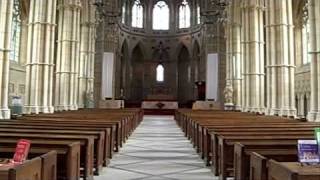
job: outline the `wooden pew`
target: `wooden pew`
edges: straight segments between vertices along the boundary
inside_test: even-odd
[[[240,126],[242,125],[234,126],[216,126],[216,127],[204,130],[203,135],[203,141],[201,146],[203,147],[203,156],[204,156],[208,166],[212,164],[211,159],[212,159],[212,155],[217,154],[217,148],[213,153],[212,147],[212,143],[210,142],[214,141],[216,145],[217,143],[218,145],[217,133],[222,132],[257,132],[261,131],[284,132],[284,131],[289,132],[298,132],[311,131],[314,129],[315,125],[309,126],[310,125],[306,126],[303,124],[302,125],[298,124],[291,124],[287,125],[275,124],[267,124],[269,125],[264,124],[263,127],[261,126],[252,125],[248,126]]]
[[[75,135],[68,135],[48,134],[40,134],[32,133],[34,134],[20,133],[9,133],[11,134],[5,133],[1,133],[0,131],[0,139],[7,138],[15,138],[13,137],[20,138],[24,138],[28,139],[32,141],[33,139],[42,140],[49,140],[47,139],[54,140],[66,140],[79,141],[81,146],[80,161],[84,168],[84,173],[83,178],[87,180],[91,180],[93,179],[93,175],[94,153],[94,138],[93,136]]]
[[[33,159],[25,161],[25,162],[19,165],[5,166],[1,166],[0,169],[0,179],[3,180],[41,180],[42,175],[41,172],[42,161],[40,157],[38,157]]]
[[[85,131],[65,130],[52,130],[34,129],[36,128],[30,129],[26,129],[15,127],[7,128],[0,128],[0,132],[3,133],[25,133],[36,134],[43,135],[41,134],[50,135],[73,135],[78,136],[76,135],[82,136],[80,135],[87,136],[93,136],[94,138],[94,152],[95,160],[94,167],[96,171],[95,172],[96,175],[99,175],[99,173],[102,169],[103,160],[104,154],[103,156],[104,151],[105,135],[103,131],[95,132],[97,131]]]
[[[217,175],[220,174],[220,179],[226,179],[228,170],[232,173],[233,163],[238,164],[249,158],[248,153],[254,150],[265,153],[271,152],[272,147],[275,151],[273,145],[280,144],[281,148],[276,150],[281,153],[286,147],[290,147],[292,150],[296,148],[297,139],[313,139],[313,128],[319,126],[319,123],[302,123],[296,120],[281,117],[259,116],[253,114],[236,112],[214,111],[201,111],[179,110],[175,114],[175,119],[188,138],[193,142],[198,151],[207,162],[207,165],[210,165],[210,157],[212,160],[213,169]],[[236,142],[244,142],[246,146],[252,143],[262,142],[259,149],[254,149],[253,143],[245,149],[240,149],[240,161],[233,158],[233,154],[237,150],[233,147]],[[241,179],[248,178],[247,173],[245,176],[239,176],[235,178]],[[244,175],[244,172],[240,171],[240,175]],[[240,169],[244,168],[240,165]]]
[[[298,158],[296,149],[293,150],[291,149],[287,150],[276,150],[270,151],[256,150],[253,152],[248,152],[246,153],[250,153],[250,176],[249,178],[253,180],[267,180],[268,178],[268,167],[267,165],[268,159],[273,159],[277,161],[286,162],[292,162],[297,161]]]
[[[259,125],[250,124],[244,125],[239,124],[239,125],[232,126],[216,125],[216,126],[211,128],[211,127],[204,130],[202,136],[201,144],[202,148],[203,156],[207,161],[207,165],[210,165],[210,160],[212,159],[212,155],[214,155],[217,153],[217,149],[213,150],[212,147],[215,147],[215,144],[218,144],[218,140],[217,135],[220,131],[222,133],[231,132],[235,133],[238,132],[261,132],[262,130],[274,132],[288,131],[295,132],[302,132],[307,130],[311,131],[314,127],[318,127],[316,125],[312,124],[301,123],[297,124],[298,123],[292,124],[273,123],[269,123],[267,124],[263,124],[263,128]],[[211,143],[216,143],[214,144]]]
[[[15,165],[8,165],[0,166],[0,179],[3,180],[55,180],[57,179],[56,175],[57,161],[57,152],[53,151],[50,151],[50,152],[26,161],[24,163]]]
[[[300,163],[296,162],[279,162],[272,160],[271,159],[268,163],[268,180],[319,180],[320,178],[320,170],[319,166],[302,166]]]
[[[280,136],[275,134],[276,135],[263,135],[259,136],[259,135],[252,136],[248,135],[242,136],[219,136],[218,139],[219,142],[218,147],[218,155],[217,153],[218,159],[218,171],[220,178],[220,179],[225,180],[228,176],[228,172],[232,172],[233,170],[233,166],[234,158],[233,160],[234,150],[234,146],[235,142],[240,142],[244,140],[262,141],[265,140],[288,140],[309,139],[313,139],[315,135],[284,135]]]
[[[4,120],[0,121],[0,128],[15,127],[23,128],[28,129],[43,129],[54,130],[52,129],[61,130],[68,130],[89,131],[104,131],[105,135],[105,154],[108,155],[104,157],[104,166],[105,166],[109,163],[109,159],[111,159],[112,155],[115,150],[115,143],[116,145],[115,139],[117,134],[116,133],[116,126],[114,125],[104,127],[80,125],[81,124],[54,123],[38,122],[26,121],[11,121],[13,120],[7,121]]]
[[[29,157],[36,157],[46,153],[53,150],[57,152],[58,163],[58,167],[57,172],[58,179],[79,180],[80,176],[80,142],[69,141],[59,140],[37,140],[33,139],[31,143],[32,143],[29,154]],[[16,143],[19,138],[11,138],[1,139],[0,137],[0,142],[1,146],[0,147],[1,157],[10,158],[13,156],[13,152],[15,151]]]
[[[289,161],[297,161],[297,141],[293,140],[294,141],[272,141],[250,142],[246,142],[236,143],[234,146],[234,171],[235,176],[234,176],[236,180],[245,179],[249,179],[250,175],[250,171],[253,167],[257,166],[258,162],[262,162],[264,160],[257,160],[252,166],[250,160],[254,160],[250,156],[252,152],[256,152],[261,153],[265,155],[270,155],[270,156],[279,160],[282,158]],[[253,174],[257,177],[260,176],[260,178],[265,171],[260,170],[258,174],[256,170]],[[292,153],[294,153],[294,158],[292,158]],[[258,158],[254,158],[255,161]],[[264,166],[263,164],[259,166]],[[290,154],[290,156],[286,155]]]

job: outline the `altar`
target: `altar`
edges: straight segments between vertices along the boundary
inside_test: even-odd
[[[164,109],[173,110],[178,109],[178,102],[176,101],[143,101],[142,104],[142,109],[160,109],[158,110]]]

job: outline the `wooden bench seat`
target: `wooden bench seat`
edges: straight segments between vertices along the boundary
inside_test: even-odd
[[[41,155],[48,152],[52,150],[57,152],[57,158],[61,161],[57,161],[59,166],[57,170],[57,174],[59,179],[63,179],[78,180],[80,177],[80,142],[60,140],[38,140],[34,139],[31,143],[32,143],[29,154],[29,157],[33,157]],[[4,139],[0,138],[0,142],[1,146],[0,147],[1,157],[4,157],[4,154],[6,158],[12,157],[15,149],[18,138],[8,138]]]
[[[282,158],[289,161],[291,160],[293,161],[297,161],[297,141],[272,141],[268,143],[263,143],[263,140],[262,142],[240,143],[236,143],[234,146],[234,169],[235,179],[239,180],[240,179],[249,179],[250,175],[250,167],[255,167],[250,165],[252,164],[251,163],[250,159],[251,152],[255,152],[262,153],[265,155],[269,155],[280,160]],[[292,158],[292,153],[294,153],[294,158]],[[254,163],[255,166],[259,163]],[[291,156],[288,157],[289,153]]]
[[[223,128],[219,127],[211,128],[207,128],[204,132],[198,136],[202,137],[198,137],[200,142],[199,143],[199,152],[202,152],[203,157],[207,160],[207,164],[210,165],[212,151],[212,147],[211,143],[213,140],[217,143],[218,141],[216,137],[217,133],[222,132],[261,132],[262,130],[266,132],[266,131],[277,132],[298,132],[313,131],[314,127],[316,127],[315,125],[304,127],[302,124],[301,126],[295,125],[289,125],[285,126],[281,125],[264,125],[264,128],[260,126],[256,126],[250,125],[251,126],[246,126],[244,129],[242,126],[234,127],[225,127]]]
[[[314,139],[314,134],[313,129],[320,126],[320,123],[306,123],[284,117],[270,116],[262,116],[250,113],[218,111],[197,111],[182,109],[175,112],[175,119],[187,137],[190,139],[197,151],[206,161],[208,165],[212,165],[213,172],[223,180],[227,177],[236,175],[235,179],[249,179],[248,170],[250,165],[249,161],[251,151],[257,151],[266,154],[277,157],[271,153],[278,152],[284,154],[284,152],[290,150],[290,152],[296,151],[297,143],[297,139]],[[239,148],[235,144],[239,142],[244,144]],[[276,158],[284,157],[285,159],[293,156],[280,156]]]
[[[297,149],[283,149],[275,150],[277,149],[273,149],[269,151],[255,150],[246,152],[246,154],[250,154],[250,162],[249,177],[250,179],[261,180],[267,180],[268,178],[268,164],[267,166],[268,159],[273,159],[277,161],[286,162],[293,162],[298,161]]]
[[[47,139],[56,140],[66,140],[79,141],[80,143],[81,148],[80,152],[80,165],[84,168],[83,177],[84,179],[88,180],[92,180],[93,178],[93,174],[94,154],[94,136],[74,135],[70,135],[50,134],[40,134],[34,133],[30,134],[26,133],[4,133],[0,132],[0,137],[1,139],[8,138],[14,138],[12,137],[21,138],[19,139],[24,138],[28,139],[32,141],[33,139],[42,140],[49,140]]]
[[[320,167],[318,166],[302,166],[300,163],[296,162],[279,162],[272,160],[271,159],[268,163],[268,180],[319,180],[320,178]]]
[[[0,128],[4,128],[25,129],[31,129],[52,130],[61,130],[70,131],[74,130],[83,132],[87,131],[92,132],[90,131],[99,132],[101,131],[104,132],[105,136],[104,138],[105,142],[103,142],[104,146],[104,165],[105,167],[109,163],[109,159],[113,157],[112,156],[114,149],[114,140],[112,137],[112,133],[114,137],[115,135],[115,127],[113,126],[107,128],[89,127],[79,127],[71,125],[62,124],[61,126],[57,126],[59,125],[55,123],[53,127],[52,124],[41,123],[23,122],[0,122]]]
[[[82,135],[86,136],[86,135],[95,137],[94,138],[94,158],[95,158],[94,162],[95,174],[99,176],[99,173],[102,169],[103,162],[104,160],[103,158],[107,156],[105,153],[104,147],[105,141],[105,135],[104,131],[87,131],[81,130],[83,131],[69,130],[56,130],[58,129],[52,130],[38,129],[34,128],[30,129],[25,129],[17,127],[13,127],[1,128],[0,126],[0,132],[3,133],[17,133],[46,134],[69,135]]]
[[[273,140],[275,141],[280,140],[288,140],[309,139],[313,139],[314,135],[283,135],[280,136],[276,134],[270,135],[272,134],[269,135],[264,135],[258,136],[260,135],[250,136],[251,135],[243,136],[218,136],[218,152],[216,155],[212,155],[216,158],[214,159],[218,159],[216,164],[215,164],[218,168],[218,172],[221,179],[224,180],[228,177],[228,173],[227,169],[233,169],[233,164],[234,158],[233,160],[234,150],[234,144],[237,142],[242,142],[242,140],[250,140],[254,141]]]
[[[57,155],[55,151],[50,151],[50,152],[26,161],[21,164],[17,165],[15,165],[9,166],[11,165],[0,166],[0,179],[3,180],[56,180]]]

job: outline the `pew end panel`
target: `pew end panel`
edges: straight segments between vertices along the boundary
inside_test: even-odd
[[[274,160],[269,160],[268,163],[268,180],[319,180],[320,178],[320,167],[318,166],[304,166],[297,162],[278,162]]]
[[[255,152],[251,152],[250,157],[250,180],[267,180],[267,172],[265,171],[267,168],[266,166],[267,162],[267,158],[266,158]]]
[[[51,151],[47,153],[41,156],[40,156],[42,160],[42,176],[41,180],[56,180],[57,178],[57,152],[55,151]]]
[[[42,161],[40,157],[39,157],[26,161],[20,165],[17,166],[10,169],[9,172],[9,180],[41,180],[42,176],[41,171]]]

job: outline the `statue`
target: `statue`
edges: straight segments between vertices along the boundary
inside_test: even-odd
[[[233,89],[230,82],[227,82],[226,86],[224,90],[225,104],[225,109],[228,110],[233,110],[233,105],[234,107],[233,100]]]
[[[88,108],[94,108],[94,95],[93,91],[89,90],[86,92],[86,96],[85,101],[86,99],[85,107]]]

